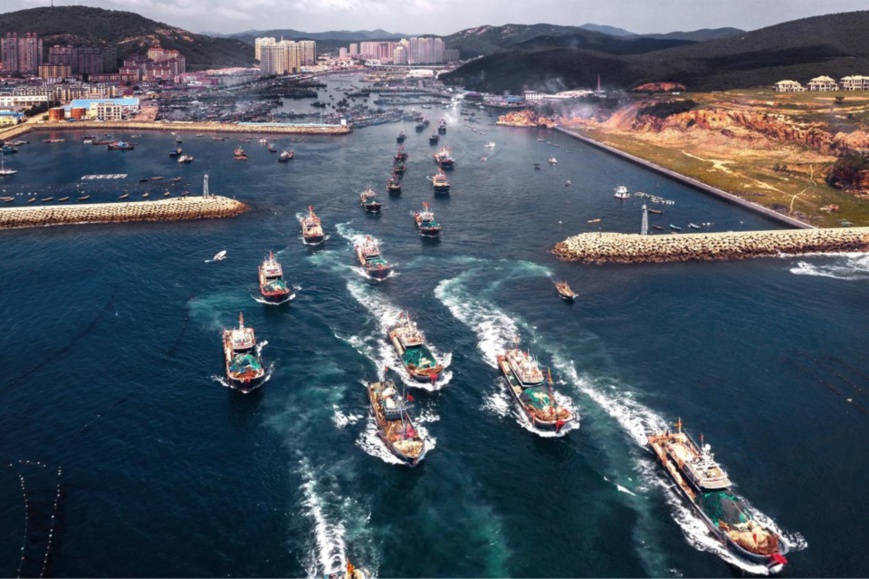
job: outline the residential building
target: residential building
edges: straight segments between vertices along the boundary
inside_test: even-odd
[[[297,42],[283,40],[273,45],[261,45],[260,71],[262,76],[280,75],[299,72],[301,70],[303,49],[301,44]]]
[[[0,126],[14,125],[20,123],[24,117],[23,113],[12,111],[0,111]]]
[[[262,61],[261,51],[263,46],[271,46],[276,44],[275,38],[271,37],[264,37],[260,38],[255,38],[255,57],[257,61]]]
[[[0,109],[9,110],[20,110],[27,109],[40,104],[48,104],[49,100],[49,96],[44,94],[40,95],[0,95]]]
[[[791,80],[783,80],[776,82],[773,86],[773,90],[776,92],[803,92],[806,90],[799,82]]]
[[[827,76],[820,76],[810,80],[807,84],[807,89],[810,91],[833,91],[838,90],[838,85],[833,79]]]
[[[38,74],[38,67],[43,61],[43,41],[39,39],[36,33],[26,33],[24,37],[18,38],[18,72],[28,75],[34,75]]]
[[[404,65],[408,64],[407,50],[404,45],[398,44],[393,51],[393,56],[392,63],[398,65]]]
[[[2,68],[5,73],[10,74],[18,73],[18,41],[17,34],[9,32],[4,37],[0,38],[0,62],[2,62]]]
[[[125,107],[115,102],[109,100],[107,101],[98,101],[93,103],[88,110],[88,116],[92,119],[102,121],[118,121],[124,118]]]
[[[853,76],[847,76],[840,79],[840,85],[843,90],[869,90],[869,76],[855,75]]]
[[[126,98],[98,99],[76,99],[64,108],[73,109],[83,109],[87,111],[88,118],[103,120],[118,120],[126,116],[133,115],[138,112],[140,105],[139,99],[134,97]]]
[[[41,79],[48,80],[68,78],[72,76],[72,67],[68,64],[41,64],[38,68],[39,76]]]

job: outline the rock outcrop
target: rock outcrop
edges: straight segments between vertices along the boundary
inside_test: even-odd
[[[496,124],[505,126],[524,127],[537,127],[552,128],[557,125],[556,121],[547,117],[538,115],[537,113],[529,109],[511,112],[500,116]]]

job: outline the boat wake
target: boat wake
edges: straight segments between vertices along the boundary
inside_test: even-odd
[[[516,403],[505,390],[504,380],[500,378],[495,381],[495,389],[485,396],[483,400],[482,409],[489,411],[502,418],[513,418],[524,429],[543,438],[561,438],[571,431],[579,428],[579,420],[572,422],[560,429],[558,433],[550,430],[544,430],[536,427],[526,413],[519,408]],[[554,396],[559,405],[569,410],[575,416],[579,416],[570,398],[558,392],[554,392]]]
[[[300,488],[303,494],[302,503],[304,515],[313,522],[314,539],[304,563],[307,576],[311,579],[333,575],[344,576],[348,558],[347,539],[349,534],[353,539],[354,551],[362,550],[361,558],[369,570],[374,562],[370,539],[359,541],[360,535],[370,534],[364,527],[371,513],[364,513],[358,503],[350,498],[340,496],[334,489],[338,486],[333,476],[327,475],[319,477],[307,458],[301,457],[298,470],[302,480]],[[357,564],[360,559],[353,559]]]
[[[816,276],[851,281],[869,279],[869,254],[863,253],[837,253],[835,254],[818,254],[828,258],[833,258],[832,263],[812,263],[805,261],[799,261],[795,267],[789,268],[791,273],[797,275]]]
[[[333,405],[333,415],[332,420],[339,429],[342,429],[349,425],[355,424],[360,420],[364,418],[364,414],[344,414],[337,405]]]
[[[252,299],[258,303],[265,305],[273,306],[277,306],[288,303],[294,300],[298,294],[292,293],[285,299],[281,301],[277,302],[270,301],[266,300],[260,296],[257,296],[253,294],[250,294]]]
[[[272,376],[274,367],[274,363],[271,363],[268,367],[264,376],[260,382],[252,389],[245,393],[251,393],[258,390],[270,380]],[[229,389],[240,391],[242,390],[235,385],[227,380],[225,376],[217,375],[211,375],[211,380],[216,382]]]
[[[367,286],[354,280],[350,280],[347,284],[348,290],[357,302],[364,306],[370,313],[379,326],[379,333],[375,339],[376,347],[372,346],[366,340],[356,340],[350,343],[360,352],[376,364],[378,368],[388,367],[400,376],[403,383],[410,387],[422,389],[431,392],[440,390],[452,380],[453,374],[447,368],[451,365],[452,353],[442,354],[429,343],[428,347],[445,368],[436,382],[432,383],[415,381],[409,374],[386,337],[387,330],[398,321],[401,310],[395,306],[379,293],[371,291]]]
[[[369,415],[364,429],[357,439],[355,444],[369,455],[380,459],[389,464],[403,465],[406,464],[402,461],[391,452],[379,435],[377,427],[373,416]],[[427,421],[421,418],[414,421],[414,425],[419,436],[425,441],[427,448],[427,453],[435,448],[437,439],[431,436],[425,426],[422,425]]]

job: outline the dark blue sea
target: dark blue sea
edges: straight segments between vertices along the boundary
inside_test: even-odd
[[[612,191],[619,185],[674,201],[649,223],[663,227],[707,223],[711,231],[770,229],[781,226],[553,132],[495,127],[483,110],[472,125],[455,109],[426,109],[433,127],[417,134],[412,122],[365,127],[345,137],[277,138],[277,149],[294,149],[296,159],[281,165],[252,132],[246,163],[231,160],[238,135],[219,142],[185,132],[181,147],[196,160],[183,167],[167,154],[176,146],[171,134],[113,135],[139,143],[134,152],[116,152],[80,143],[83,134],[65,133],[66,143],[45,144],[41,133],[4,161],[19,172],[1,183],[18,207],[29,197],[91,195],[91,202],[200,191],[207,173],[211,192],[243,200],[252,210],[230,220],[66,226],[0,232],[0,316],[3,338],[0,353],[0,576],[315,577],[343,568],[347,559],[381,577],[729,577],[765,571],[728,556],[674,491],[645,446],[645,436],[681,420],[696,438],[702,433],[757,516],[777,528],[790,548],[785,576],[869,576],[866,441],[869,436],[869,256],[852,254],[771,258],[740,262],[594,266],[558,262],[549,252],[555,242],[584,231],[639,232],[643,199],[615,200]],[[379,440],[369,414],[364,384],[388,374],[400,384],[408,382],[383,334],[401,310],[408,310],[449,368],[435,386],[411,389],[416,414],[433,447],[415,470],[396,463]],[[551,370],[559,398],[581,415],[581,425],[558,437],[537,432],[524,421],[499,380],[494,357],[517,340]],[[270,379],[247,396],[224,385],[221,330],[234,325],[241,311],[261,342]],[[278,308],[257,302],[257,264],[274,250],[298,298]],[[449,126],[441,141],[456,157],[449,197],[434,197],[428,177],[435,171],[428,135],[443,115]],[[364,278],[354,260],[353,242],[369,234],[397,272],[381,284]],[[320,215],[329,238],[319,250],[302,245],[297,219],[311,204]],[[402,127],[410,156],[401,196],[388,197],[385,186]],[[439,243],[419,238],[410,213],[429,201],[444,230]],[[369,184],[381,193],[382,215],[364,215],[357,194]],[[552,286],[565,278],[580,295],[574,304],[561,301]],[[128,174],[121,180],[80,180],[88,174]],[[335,78],[327,82],[337,90],[359,80]],[[225,261],[207,262],[220,249],[228,251]]]

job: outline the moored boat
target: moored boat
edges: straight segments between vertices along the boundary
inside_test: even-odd
[[[689,228],[694,229],[701,229],[701,226],[694,223],[689,223]]]
[[[91,198],[91,195],[87,194],[89,195],[84,195],[80,197],[79,196],[79,201],[85,201]]]
[[[417,381],[434,383],[444,369],[426,344],[424,335],[406,313],[402,311],[396,323],[388,329],[387,334],[403,365],[413,379]]]
[[[648,213],[650,213],[658,215],[662,215],[663,213],[663,211],[662,210],[654,209],[647,209]]]
[[[393,266],[384,259],[381,254],[377,242],[368,235],[366,239],[359,243],[355,247],[357,258],[363,269],[368,276],[374,279],[382,280],[388,277],[392,271]]]
[[[193,156],[189,155],[180,155],[177,159],[177,163],[182,164],[187,164],[192,163],[194,159]]]
[[[234,151],[233,156],[234,160],[247,160],[247,156],[243,148],[239,146],[234,149]]]
[[[119,196],[119,200],[125,199],[129,197],[129,193],[125,193]]]
[[[175,157],[179,157],[182,153],[182,148],[177,146],[174,150],[170,151],[169,156],[174,158]]]
[[[446,175],[442,169],[438,169],[437,173],[431,178],[434,192],[437,193],[441,193],[445,194],[450,192],[450,185],[447,179]]]
[[[405,133],[402,129],[396,139],[397,143],[401,144],[402,143],[406,140],[406,135]]]
[[[284,150],[279,154],[278,161],[279,162],[287,162],[294,158],[294,152],[292,151]]]
[[[312,206],[308,206],[308,214],[300,219],[301,229],[304,243],[311,245],[320,245],[325,239],[324,233],[321,225],[320,218],[315,214]]]
[[[267,145],[267,150],[272,153],[278,152],[274,144],[270,142]]]
[[[395,163],[407,161],[408,157],[408,153],[403,146],[399,146],[394,156]]]
[[[239,313],[239,327],[223,330],[223,341],[226,375],[232,386],[245,393],[252,391],[260,385],[265,375],[265,371],[258,351],[254,329],[244,325],[243,315]]]
[[[748,562],[763,564],[773,573],[779,573],[787,563],[784,555],[787,551],[787,546],[775,531],[756,520],[748,510],[743,499],[735,493],[726,473],[714,459],[707,444],[699,446],[682,430],[681,418],[676,424],[677,432],[658,433],[648,437],[648,443],[679,491],[707,526],[714,537],[721,542],[738,557]]]
[[[555,157],[552,157],[547,161],[551,164],[557,164],[558,161],[557,160]]]
[[[403,162],[396,162],[393,168],[393,173],[399,175],[401,175],[405,173],[406,169],[406,164]]]
[[[614,197],[621,200],[625,200],[630,199],[631,196],[626,186],[621,185],[615,188]]]
[[[439,134],[446,134],[447,128],[445,119],[441,119],[439,122],[438,126],[437,131]]]
[[[429,142],[432,146],[438,144],[439,140],[439,135],[437,132],[433,132],[430,136],[429,138]]]
[[[58,199],[59,202],[64,202],[68,200],[69,200],[70,197],[69,196],[65,196]]]
[[[360,203],[364,210],[369,213],[380,213],[381,205],[376,199],[376,192],[370,187],[368,187],[359,194]]]
[[[570,287],[566,281],[555,281],[555,287],[558,294],[564,300],[572,302],[578,296]]]
[[[282,266],[275,258],[273,252],[269,252],[269,254],[258,268],[260,293],[266,301],[274,303],[282,303],[295,297],[290,287],[283,278]]]
[[[577,420],[572,412],[558,403],[553,393],[551,375],[547,383],[537,362],[530,354],[521,350],[517,347],[506,351],[497,357],[498,366],[504,378],[508,390],[535,427],[558,433],[566,426]]]
[[[376,423],[379,435],[389,450],[393,454],[408,466],[416,466],[424,457],[427,451],[427,444],[416,429],[408,412],[409,405],[404,396],[401,396],[394,383],[390,380],[385,380],[381,382],[370,382],[367,387],[370,404],[370,409]]]
[[[682,228],[673,224],[670,224],[669,227],[672,230],[676,232],[681,232],[682,230]]]
[[[446,147],[442,147],[434,156],[435,161],[441,169],[452,169],[454,165],[454,160],[451,155],[449,149]]]
[[[399,178],[397,174],[393,173],[390,177],[387,182],[387,190],[390,195],[397,195],[401,193],[401,183]]]
[[[134,143],[122,141],[115,141],[107,144],[107,150],[116,150],[125,151],[134,150],[136,144]]]
[[[441,230],[441,226],[436,220],[428,202],[423,202],[423,211],[414,211],[413,214],[420,235],[427,237],[435,237],[439,236]]]

